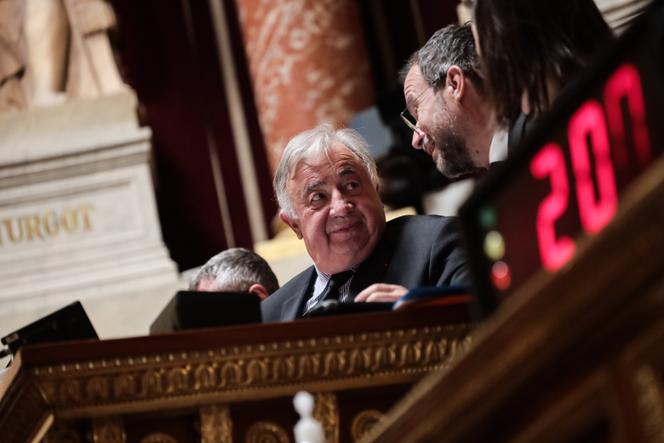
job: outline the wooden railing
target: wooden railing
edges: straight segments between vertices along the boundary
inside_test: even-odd
[[[449,306],[362,315],[351,315],[278,324],[240,326],[118,340],[77,342],[23,348],[5,378],[0,391],[0,441],[5,442],[93,442],[97,443],[216,442],[293,442],[292,429],[299,417],[293,409],[292,398],[298,390],[307,390],[317,398],[315,416],[323,423],[330,442],[355,442],[416,382],[430,372],[444,368],[468,346],[471,327],[466,303]]]

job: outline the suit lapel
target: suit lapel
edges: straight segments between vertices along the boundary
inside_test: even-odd
[[[363,290],[372,284],[379,282],[383,282],[384,277],[392,259],[392,245],[391,237],[388,232],[390,224],[388,223],[382,236],[374,252],[359,266],[351,283],[350,289],[350,293],[353,298]]]
[[[313,281],[316,276],[315,268],[311,267],[307,275],[303,276],[303,284],[298,285],[298,289],[292,292],[294,293],[281,304],[281,317],[282,321],[289,321],[294,320],[299,316],[300,307],[304,305],[305,301],[311,292]]]

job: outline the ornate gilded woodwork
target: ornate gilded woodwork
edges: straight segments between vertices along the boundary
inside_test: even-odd
[[[356,416],[353,420],[351,427],[351,433],[354,441],[358,441],[368,433],[382,418],[384,414],[376,410],[365,410],[356,415]]]
[[[126,435],[122,419],[115,417],[108,417],[104,418],[97,418],[92,420],[91,443],[126,443]]]
[[[139,443],[180,443],[176,439],[169,435],[164,433],[157,432],[149,435],[142,439]]]
[[[434,369],[444,367],[469,344],[470,325],[449,325],[332,336],[302,340],[290,340],[188,352],[161,354],[148,354],[124,358],[87,361],[32,368],[31,373],[47,406],[57,408],[61,416],[71,417],[84,416],[92,411],[102,411],[108,414],[124,410],[127,402],[132,404],[131,411],[146,410],[151,402],[158,402],[166,408],[170,402],[175,408],[197,403],[196,398],[206,397],[216,402],[237,401],[245,396],[274,396],[295,392],[297,385],[315,391],[329,390],[362,386],[367,376],[385,383],[409,382]]]
[[[326,440],[327,443],[339,443],[339,412],[336,395],[332,393],[319,393],[315,395],[315,405],[313,413],[313,417],[321,423],[325,432]]]
[[[202,443],[232,443],[232,422],[228,406],[214,405],[213,406],[205,407],[200,410],[201,434]]]
[[[245,442],[248,443],[290,443],[289,433],[286,432],[282,427],[275,423],[270,421],[260,421],[251,425],[247,431]]]

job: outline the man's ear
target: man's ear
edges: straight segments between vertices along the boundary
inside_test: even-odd
[[[458,65],[453,65],[448,69],[445,81],[445,86],[450,89],[451,95],[455,101],[460,102],[465,94],[465,75],[463,71]]]
[[[266,299],[269,295],[269,293],[265,287],[262,285],[257,283],[250,286],[248,292],[251,293],[258,295],[262,301],[263,300]]]
[[[279,215],[280,219],[292,229],[298,238],[298,239],[302,239],[301,229],[300,231],[299,225],[296,219],[290,217],[289,215],[282,211],[280,211]]]

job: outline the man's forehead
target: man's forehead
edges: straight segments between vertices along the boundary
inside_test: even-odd
[[[404,95],[407,101],[416,99],[420,95],[422,91],[428,87],[428,84],[422,75],[419,65],[414,64],[410,69],[406,76],[404,83]]]
[[[329,175],[327,174],[338,175],[348,171],[359,172],[365,170],[364,166],[358,158],[349,149],[344,146],[340,146],[333,149],[305,157],[296,164],[291,180],[316,176]]]

